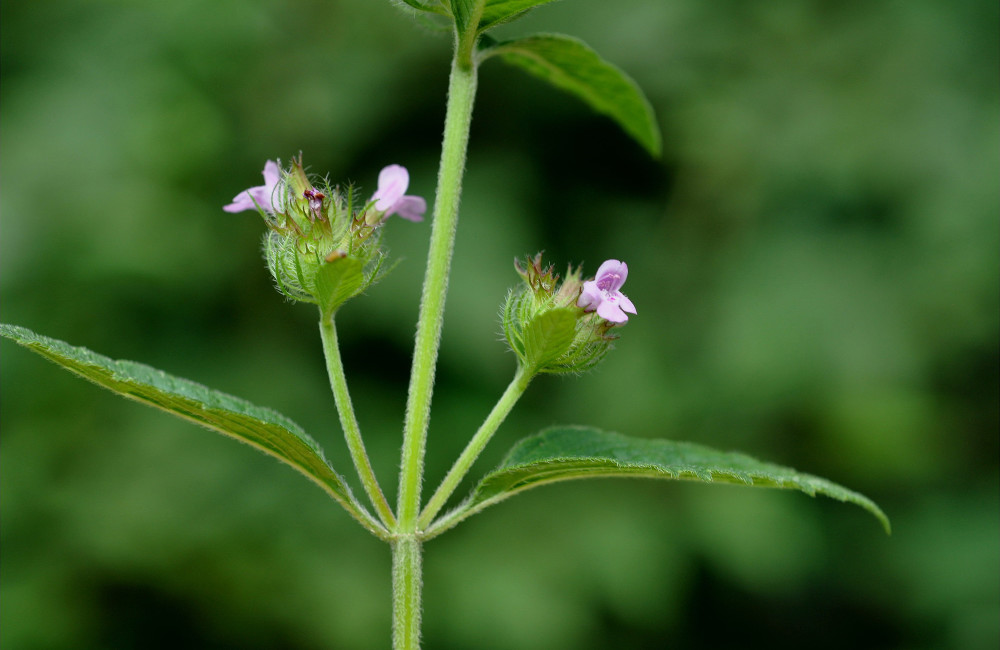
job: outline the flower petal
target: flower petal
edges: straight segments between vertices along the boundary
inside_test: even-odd
[[[597,307],[597,314],[601,317],[610,322],[617,323],[622,323],[628,321],[628,316],[624,313],[616,302],[605,300]]]
[[[579,298],[576,305],[586,311],[593,311],[603,300],[603,296],[595,281],[588,281],[583,283],[583,287]]]
[[[281,177],[281,169],[275,161],[268,160],[262,173],[265,181],[264,185],[250,188],[239,194],[234,198],[232,203],[223,207],[223,210],[232,213],[244,211],[261,209],[273,213],[274,209],[272,199]]]
[[[630,299],[619,291],[618,296],[618,303],[622,311],[634,314],[638,313],[637,312],[634,305]]]
[[[396,214],[405,219],[416,222],[422,221],[427,208],[426,201],[421,197],[413,195],[407,195],[401,197],[392,207],[390,212],[386,215]]]
[[[255,209],[252,199],[250,198],[249,191],[244,191],[237,195],[233,200],[231,204],[225,205],[222,209],[227,212],[234,213]]]
[[[409,183],[409,173],[403,166],[393,164],[381,169],[378,180],[378,188],[372,198],[376,201],[375,210],[389,212],[405,193]]]
[[[616,291],[622,287],[628,275],[628,269],[627,264],[618,260],[610,259],[602,263],[597,272],[595,280],[600,284],[602,289],[609,291]]]
[[[265,180],[265,186],[273,190],[277,185],[280,180],[281,174],[280,166],[274,161],[268,160],[262,173]]]

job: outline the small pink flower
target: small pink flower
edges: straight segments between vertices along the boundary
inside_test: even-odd
[[[225,211],[233,213],[249,210],[257,210],[258,206],[268,212],[273,214],[275,210],[271,201],[281,177],[281,170],[276,162],[268,160],[263,171],[265,183],[263,186],[253,187],[240,193],[234,198],[232,203],[223,207]]]
[[[396,214],[405,219],[417,222],[422,220],[427,207],[426,202],[422,197],[411,195],[405,195],[409,182],[409,173],[403,166],[393,164],[381,169],[378,180],[378,189],[371,198],[375,203],[374,209],[384,214],[384,218]]]
[[[636,314],[636,310],[630,299],[619,291],[627,277],[628,271],[627,264],[618,260],[607,260],[599,267],[595,280],[584,282],[580,297],[577,302],[577,306],[587,311],[596,311],[599,316],[612,323],[623,323],[627,321],[628,317],[625,312]]]

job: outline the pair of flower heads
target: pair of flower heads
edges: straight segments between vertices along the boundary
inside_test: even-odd
[[[359,202],[355,188],[334,186],[324,179],[315,183],[306,175],[299,155],[286,170],[277,162],[268,160],[263,171],[264,184],[239,193],[224,210],[231,213],[257,209],[269,227],[264,242],[265,256],[279,291],[291,299],[318,304],[330,316],[344,301],[363,291],[385,273],[385,254],[380,246],[382,226],[392,214],[413,222],[422,221],[428,205],[422,197],[406,194],[410,176],[405,166],[389,165],[379,172],[377,189],[367,202]],[[602,262],[594,279],[583,281],[580,269],[570,268],[562,282],[551,265],[543,266],[540,254],[514,264],[526,285],[510,293],[502,313],[506,339],[524,363],[531,357],[534,338],[551,338],[551,332],[534,330],[572,326],[572,338],[564,352],[576,352],[567,370],[577,371],[602,357],[614,336],[608,333],[613,326],[624,323],[637,311],[633,303],[621,290],[629,272],[626,263],[612,259]],[[535,366],[554,366],[542,371],[559,372],[560,363],[553,364],[549,350],[544,363],[534,360]]]

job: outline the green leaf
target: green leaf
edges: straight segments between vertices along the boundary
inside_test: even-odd
[[[477,34],[479,22],[486,3],[485,0],[451,0],[452,13],[455,23],[460,44],[465,44],[465,48],[471,50]]]
[[[358,293],[364,283],[363,264],[361,260],[349,256],[322,263],[314,278],[317,302],[324,315],[330,316],[347,300]]]
[[[517,443],[498,468],[485,476],[468,499],[430,528],[428,537],[436,535],[475,513],[516,493],[544,484],[571,479],[605,477],[638,477],[720,483],[799,490],[811,496],[822,495],[860,506],[875,516],[889,533],[890,523],[883,511],[867,497],[822,478],[798,472],[789,468],[762,462],[741,453],[720,451],[694,444],[660,439],[637,439],[588,427],[560,426],[544,430]]]
[[[496,25],[514,20],[533,7],[551,2],[554,0],[487,0],[479,25],[479,30],[483,31]]]
[[[566,308],[547,310],[539,314],[532,319],[523,332],[525,357],[525,365],[530,369],[538,370],[543,368],[565,354],[574,340],[576,332],[575,327],[577,316],[576,311]]]
[[[401,0],[406,4],[415,9],[423,11],[434,11],[433,8],[423,3],[416,0]]]
[[[604,60],[582,41],[568,36],[555,34],[541,34],[500,43],[479,51],[482,59],[498,54],[506,62],[518,66],[560,88],[577,96],[597,111],[614,120],[652,155],[658,157],[661,152],[661,137],[651,105],[635,82],[622,71]]]
[[[88,380],[123,396],[157,408],[248,444],[291,466],[316,483],[372,532],[382,535],[382,528],[358,503],[347,485],[326,460],[319,445],[291,420],[279,413],[136,362],[112,359],[83,348],[37,334],[23,327],[0,323],[0,334]]]

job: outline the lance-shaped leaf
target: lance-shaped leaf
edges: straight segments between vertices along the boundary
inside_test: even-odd
[[[498,43],[479,51],[482,59],[498,55],[505,61],[519,67],[580,98],[598,112],[606,115],[617,122],[624,130],[654,156],[661,154],[661,137],[652,108],[637,84],[622,71],[604,60],[582,41],[568,36],[556,34],[540,34],[516,40]]]
[[[487,0],[479,24],[479,30],[484,31],[496,25],[516,19],[533,7],[551,2],[554,0]]]
[[[876,517],[890,533],[890,523],[883,511],[867,497],[825,479],[754,459],[742,453],[719,451],[696,444],[659,439],[638,439],[587,427],[562,426],[546,429],[517,443],[498,468],[485,476],[467,500],[430,527],[426,536],[432,537],[485,508],[510,496],[533,487],[564,480],[603,477],[637,477],[680,480],[799,490],[811,496],[822,495],[860,506]]]
[[[318,444],[291,420],[279,413],[136,362],[112,359],[83,348],[37,334],[23,327],[0,324],[0,334],[88,380],[125,397],[150,405],[248,444],[290,465],[321,487],[363,525],[380,537],[385,531],[357,501],[344,481],[326,460]]]

